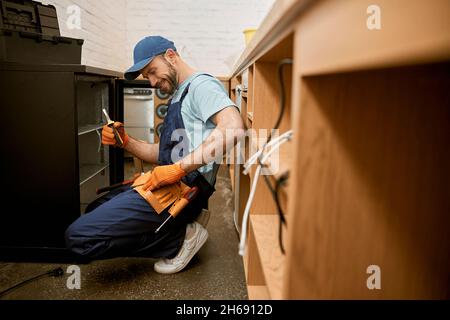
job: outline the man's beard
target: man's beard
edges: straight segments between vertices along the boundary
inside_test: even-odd
[[[163,93],[167,94],[172,95],[178,87],[177,80],[178,75],[176,70],[168,62],[164,60],[164,62],[167,66],[169,71],[168,70],[168,75],[164,77],[163,81],[165,81],[169,88],[166,88],[162,87],[162,83],[161,82],[159,88]]]

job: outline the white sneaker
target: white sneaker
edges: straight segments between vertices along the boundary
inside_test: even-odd
[[[193,236],[187,240],[185,239],[181,248],[177,255],[171,259],[162,259],[158,261],[154,264],[154,270],[159,273],[170,274],[178,272],[185,268],[190,261],[193,257],[200,249],[206,241],[208,237],[208,233],[206,229],[201,225],[197,222],[194,221],[191,225],[195,230]]]

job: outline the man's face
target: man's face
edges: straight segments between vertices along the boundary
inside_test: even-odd
[[[178,76],[177,72],[173,66],[167,61],[163,55],[159,55],[153,59],[151,63],[149,64],[143,69],[140,72],[144,78],[148,79],[152,87],[160,89],[163,93],[171,95],[174,93],[178,86]]]

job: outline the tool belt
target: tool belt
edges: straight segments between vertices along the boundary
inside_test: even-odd
[[[196,186],[199,188],[199,194],[196,198],[195,202],[201,202],[197,203],[197,207],[204,208],[206,209],[208,205],[208,198],[214,193],[215,188],[209,184],[200,172],[196,171],[187,179],[171,185],[164,186],[153,191],[144,191],[142,184],[146,182],[151,174],[151,170],[135,180],[132,186],[153,208],[158,214],[160,214],[171,205],[173,206],[169,209],[169,213],[175,216],[173,213],[177,212],[177,206],[180,206],[183,200],[183,196],[191,187]]]

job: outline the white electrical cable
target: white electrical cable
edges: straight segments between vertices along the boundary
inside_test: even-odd
[[[262,164],[265,164],[266,161],[271,154],[275,151],[284,143],[290,140],[291,138],[292,137],[287,137],[283,139],[278,141],[275,145],[272,146],[270,150],[266,153],[265,152],[264,156],[261,161]]]
[[[275,138],[268,143],[261,149],[254,153],[244,165],[245,170],[243,172],[244,174],[248,174],[249,168],[255,163],[257,159],[264,150],[270,147],[271,147],[279,141],[286,138],[291,138],[293,134],[292,130],[286,132],[279,136],[280,137]]]
[[[246,167],[244,164],[244,168],[245,168],[243,172],[244,174],[248,174],[250,170],[252,165],[256,162],[259,157],[260,159],[260,157],[263,152],[263,150],[261,150],[255,153],[258,156],[254,157],[252,155],[253,159],[249,159],[251,160],[251,162],[246,164]],[[273,146],[280,141],[282,141],[285,139],[284,137],[278,140],[277,138],[276,143],[270,145],[270,150],[272,150]],[[264,150],[268,147],[267,146],[263,148]]]
[[[238,216],[239,206],[237,205],[237,201],[235,197],[235,202],[233,216],[233,221],[238,234],[242,233],[241,232],[239,228],[238,220]],[[237,85],[236,88],[236,104],[240,112],[241,109],[242,99],[242,93],[244,89],[240,86],[242,85]],[[236,173],[239,173],[237,169],[235,173],[234,171],[235,177],[232,177],[232,179],[236,178]],[[239,188],[239,184],[235,182],[235,188]],[[237,150],[239,150],[239,147],[237,147]],[[236,193],[239,194],[239,193],[240,192]]]
[[[256,191],[256,188],[262,167],[265,163],[269,156],[276,150],[284,143],[291,140],[292,134],[292,129],[288,135],[284,135],[277,138],[271,148],[262,158],[256,169],[254,178],[244,212],[243,217],[241,228],[241,234],[239,246],[239,255],[244,256],[246,237],[247,239],[247,227],[250,208],[253,201],[254,195]],[[262,154],[260,153],[264,150],[260,150],[255,153]]]
[[[247,235],[247,228],[249,212],[250,207],[254,196],[259,175],[261,169],[261,165],[258,165],[252,185],[248,200],[244,211],[242,223],[241,228],[241,234],[239,246],[239,255],[244,256],[245,247],[245,243]]]
[[[292,136],[293,131],[291,130],[284,133],[278,137],[273,139],[268,143],[260,150],[254,153],[244,165],[245,169],[246,168],[251,165],[255,162],[257,158],[264,150],[265,149],[269,147],[275,143],[279,140],[282,139],[287,136]]]

